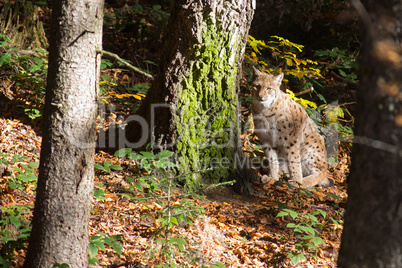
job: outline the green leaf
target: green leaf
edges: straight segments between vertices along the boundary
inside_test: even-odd
[[[317,209],[315,213],[314,212],[315,215],[320,214],[325,218],[326,218],[327,213],[324,211],[320,209]]]
[[[116,151],[114,155],[117,157],[123,157],[127,155],[132,152],[132,149],[130,148],[124,148],[122,149],[121,149],[117,151]]]
[[[4,53],[0,58],[0,67],[1,67],[9,65],[9,64],[11,60],[11,54],[9,53]]]
[[[162,8],[161,5],[153,5],[153,9],[158,10]]]
[[[39,164],[35,162],[32,162],[28,163],[28,166],[32,168],[38,168],[39,166]]]
[[[286,208],[282,210],[287,213],[289,214],[287,215],[289,215],[294,219],[298,216],[299,216],[300,213],[294,211],[290,209],[286,209]]]
[[[95,198],[99,199],[100,197],[104,197],[105,193],[103,189],[96,189],[95,188],[94,193]]]
[[[143,9],[142,5],[137,3],[136,4],[135,3],[133,7],[135,8],[133,9],[142,10]]]
[[[102,165],[98,164],[94,164],[94,167],[100,170],[105,170],[105,169]]]
[[[107,168],[105,167],[110,167],[112,164],[112,162],[110,161],[105,161],[103,164],[104,167]]]
[[[29,181],[27,182],[31,182],[37,180],[37,176],[34,174],[27,174],[26,177],[27,177]]]
[[[144,191],[143,186],[141,183],[136,182],[135,184],[134,182],[134,186],[140,191],[143,192]]]
[[[339,74],[344,77],[348,76],[347,75],[342,69],[338,69]]]
[[[111,245],[113,242],[114,241],[112,237],[108,236],[106,236],[102,238],[103,243],[108,244],[106,245]]]
[[[287,258],[290,258],[293,264],[294,265],[296,266],[299,262],[301,260],[305,260],[305,258],[303,254],[301,253],[296,253],[292,252],[287,255]]]
[[[140,158],[140,154],[139,156],[136,152],[133,152],[129,153],[127,157],[130,159],[134,160],[138,160]]]
[[[103,241],[99,240],[95,240],[94,242],[93,240],[93,244],[97,246],[97,247],[103,251],[105,251],[105,247]]]
[[[156,158],[154,154],[150,152],[140,152],[141,154],[142,155],[146,158],[152,160],[154,160]]]
[[[114,170],[122,170],[122,167],[119,165],[111,165],[110,168]]]
[[[18,217],[16,217],[12,215],[11,214],[9,218],[11,223],[17,228],[18,228],[22,225],[21,224],[19,220]]]
[[[96,240],[99,240],[100,238],[100,236],[98,235],[93,235],[90,237],[90,241],[92,242]]]
[[[308,218],[312,221],[312,222],[316,224],[317,222],[318,224],[318,220],[317,217],[313,216],[315,215],[308,214],[304,216]]]
[[[179,224],[177,218],[175,217],[171,217],[170,220],[172,223],[178,225]]]
[[[33,73],[39,70],[43,67],[41,64],[34,64],[36,65],[32,65],[30,69],[30,72]]]
[[[184,246],[186,243],[185,241],[179,238],[171,238],[168,240],[172,243],[173,243],[177,244],[177,248],[178,247],[180,251],[184,251]]]
[[[89,257],[88,259],[88,263],[91,265],[96,265],[96,264],[98,261],[98,259],[94,257]]]
[[[161,223],[166,224],[167,220],[164,218],[163,217],[156,219],[155,223],[156,221],[156,223],[163,222]]]
[[[135,178],[128,176],[126,176],[125,179],[127,182],[132,183],[135,181]]]
[[[318,246],[322,244],[326,244],[325,243],[320,237],[313,237],[311,240],[311,242],[313,242],[315,246]]]
[[[217,261],[217,262],[212,263],[211,266],[213,268],[227,268],[225,265]]]
[[[311,233],[309,234],[315,235],[316,232],[319,232],[317,230],[310,226],[299,226],[299,230],[300,229],[306,233]]]
[[[119,255],[123,254],[122,253],[122,246],[119,244],[115,243],[112,247],[115,252]]]
[[[148,60],[144,60],[144,62],[145,62],[152,65],[158,66],[158,64],[152,61]]]
[[[169,161],[165,161],[167,162],[164,162],[165,167],[176,167],[178,166],[174,163]]]
[[[14,190],[18,187],[18,184],[17,183],[13,181],[9,181],[8,184],[9,187]]]
[[[289,213],[288,212],[280,211],[277,215],[276,217],[283,217],[289,215]]]
[[[97,246],[93,244],[89,244],[89,253],[90,257],[93,257],[97,255],[98,254],[98,250]]]
[[[174,153],[174,152],[166,150],[162,150],[164,151],[159,152],[157,156],[161,159],[162,158],[167,158],[171,157]]]

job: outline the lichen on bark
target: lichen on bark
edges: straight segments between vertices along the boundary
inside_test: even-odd
[[[151,143],[160,149],[169,149],[176,152],[179,174],[187,174],[186,187],[197,190],[202,178],[208,183],[224,180],[234,179],[235,166],[234,161],[241,151],[239,131],[237,90],[241,73],[242,59],[245,45],[255,6],[255,0],[220,0],[208,1],[176,0],[162,43],[161,58],[158,72],[146,97],[137,114],[145,117],[149,127],[146,132],[150,133]],[[129,141],[137,141],[141,139],[140,125],[133,122],[126,127],[126,136]]]
[[[218,16],[213,12],[205,14],[202,23],[201,42],[193,45],[192,52],[195,58],[190,62],[189,75],[185,77],[178,95],[177,111],[174,116],[177,126],[176,152],[179,160],[180,173],[184,174],[199,171],[212,182],[216,182],[220,179],[229,177],[234,171],[234,158],[238,125],[237,114],[237,107],[238,99],[236,93],[237,62],[241,54],[242,44],[242,38],[233,24],[229,29],[222,29],[222,21],[212,20]],[[199,176],[191,176],[186,186],[198,187],[199,182]]]

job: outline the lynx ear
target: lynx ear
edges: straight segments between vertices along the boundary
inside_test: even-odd
[[[261,71],[260,71],[256,68],[253,66],[252,68],[253,72],[253,76],[259,76],[261,73]]]
[[[282,73],[276,76],[274,76],[274,81],[278,84],[280,84],[282,81],[284,77],[284,73]]]

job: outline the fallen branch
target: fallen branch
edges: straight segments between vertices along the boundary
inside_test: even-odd
[[[117,54],[102,50],[98,50],[95,52],[99,53],[107,58],[117,60],[119,61],[125,66],[129,69],[133,71],[141,74],[151,79],[153,79],[153,76],[150,74],[144,71],[139,68],[132,65],[125,60],[119,57]]]
[[[312,86],[311,88],[298,92],[293,95],[297,96],[302,95],[306,93],[310,92],[314,90]]]

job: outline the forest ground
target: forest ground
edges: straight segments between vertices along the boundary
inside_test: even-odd
[[[339,164],[329,170],[329,177],[335,181],[335,186],[325,189],[318,188],[308,191],[301,189],[289,189],[286,185],[265,187],[259,184],[255,185],[256,191],[254,196],[239,196],[229,187],[219,187],[204,193],[205,200],[194,200],[197,204],[205,209],[205,213],[194,220],[194,224],[185,226],[175,226],[172,230],[187,238],[189,248],[194,250],[193,260],[199,259],[207,263],[218,261],[228,267],[293,267],[287,255],[295,251],[295,245],[303,241],[287,224],[305,222],[305,219],[298,218],[294,219],[290,216],[276,217],[282,206],[305,215],[312,215],[319,210],[326,212],[326,218],[321,214],[316,216],[323,225],[314,227],[321,233],[317,235],[326,243],[315,249],[302,251],[307,260],[299,263],[297,267],[336,267],[337,252],[339,248],[342,226],[335,221],[342,222],[343,209],[346,199],[346,178],[349,167],[349,158],[347,153],[341,151]],[[138,267],[154,267],[156,259],[152,257],[147,258],[154,233],[160,226],[155,221],[155,216],[160,207],[153,199],[145,201],[133,201],[118,189],[127,185],[123,175],[134,176],[131,170],[127,169],[108,173],[97,170],[95,180],[96,189],[104,189],[104,198],[93,200],[90,227],[90,236],[100,232],[110,235],[121,235],[123,245],[123,252],[120,256],[110,247],[106,247],[105,252],[100,251],[97,258],[102,267]],[[12,155],[18,154],[28,158],[19,163],[39,162],[41,138],[35,128],[17,119],[7,119],[7,113],[17,114],[11,109],[0,118],[0,129],[1,137],[0,152]],[[33,185],[28,185],[24,191],[11,189],[7,184],[8,176],[3,176],[0,180],[0,205],[5,206],[34,204],[34,197]],[[98,163],[110,161],[123,167],[127,166],[125,161],[100,150],[95,156]],[[21,251],[16,253],[13,267],[21,267],[25,253]],[[188,258],[177,258],[186,267],[192,267]],[[174,202],[181,202],[181,198],[176,198]],[[32,215],[28,213],[27,219],[31,219]],[[137,197],[144,196],[139,192]]]
[[[294,267],[288,255],[293,252],[306,259],[299,262],[296,267],[335,267],[342,229],[343,215],[346,199],[346,179],[349,172],[350,160],[350,148],[347,143],[339,142],[338,163],[328,169],[328,177],[334,180],[335,186],[324,189],[318,187],[310,190],[290,188],[286,185],[263,185],[259,183],[254,183],[255,191],[250,196],[239,196],[229,187],[219,187],[200,193],[206,199],[188,198],[204,209],[205,213],[194,219],[194,224],[172,226],[172,232],[186,238],[186,251],[192,254],[181,256],[176,248],[177,262],[185,267],[200,267],[191,262],[203,263],[207,267],[219,267],[218,262],[230,267]],[[128,194],[123,191],[129,184],[125,177],[130,176],[137,180],[145,172],[136,167],[130,160],[115,157],[112,152],[98,150],[95,157],[97,163],[102,164],[108,161],[124,169],[109,172],[96,169],[95,189],[105,193],[93,200],[90,227],[90,236],[101,233],[121,236],[122,254],[120,255],[108,245],[96,256],[100,267],[155,267],[158,255],[151,255],[155,247],[155,240],[161,229],[156,216],[161,209],[155,198],[141,199],[146,196],[141,192]],[[39,162],[41,139],[41,118],[34,120],[29,119],[19,105],[29,102],[29,97],[18,91],[18,87],[6,82],[8,73],[1,72],[0,115],[0,152],[11,156],[18,155],[27,157],[13,164],[21,169],[23,163]],[[24,183],[24,187],[12,189],[9,183],[16,170],[8,170],[0,164],[0,207],[10,207],[14,205],[33,205],[35,197],[35,183],[30,182]],[[123,30],[112,40],[105,40],[105,47],[113,47],[121,51],[120,56],[127,58],[134,62],[157,58],[155,51],[135,48]],[[122,84],[128,81],[133,84],[150,82],[137,74],[118,68],[103,72]],[[13,267],[21,267],[25,256],[25,250],[14,251]],[[128,112],[120,103],[115,113],[110,113],[107,120],[115,120],[119,115],[128,116]],[[246,139],[252,141],[256,138],[252,135],[243,136],[245,151],[250,151],[250,144]],[[276,217],[285,209],[289,209],[297,213],[292,215]],[[249,104],[243,103],[241,109],[245,118],[250,108]],[[185,202],[185,198],[178,197],[171,201],[178,204]],[[325,244],[315,247],[316,237],[320,237]],[[344,93],[344,88],[340,85],[337,92],[331,94],[338,95]],[[305,238],[308,233],[309,227],[313,228],[313,237]],[[119,94],[130,93],[123,88],[119,88]],[[29,222],[32,218],[32,214],[28,213],[24,215]],[[300,235],[291,225],[299,225]],[[244,98],[249,97],[249,93],[242,92]],[[174,189],[178,194],[182,193],[180,189]]]

